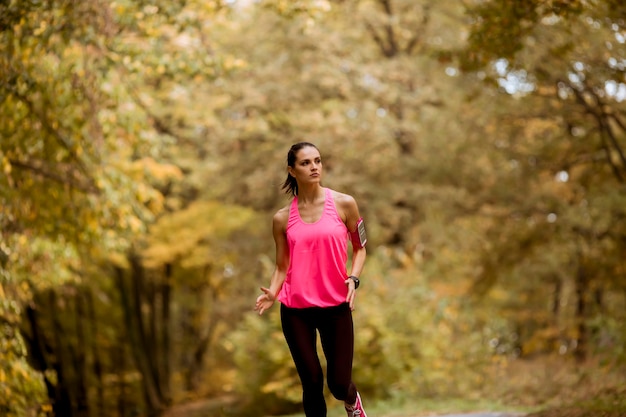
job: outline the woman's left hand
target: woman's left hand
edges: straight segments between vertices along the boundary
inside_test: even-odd
[[[348,302],[350,307],[351,311],[354,311],[354,305],[356,296],[356,292],[355,283],[351,278],[346,278],[345,283],[348,287],[348,293],[346,298],[346,302]]]

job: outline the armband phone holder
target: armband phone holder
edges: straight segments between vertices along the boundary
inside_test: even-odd
[[[357,228],[355,232],[350,232],[352,244],[356,247],[361,248],[365,247],[367,241],[367,237],[363,218],[360,218],[357,223]]]

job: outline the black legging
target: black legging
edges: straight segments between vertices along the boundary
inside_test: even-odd
[[[303,405],[306,417],[326,417],[327,409],[323,391],[324,377],[317,351],[317,334],[315,330],[319,331],[322,346],[327,362],[327,377],[329,390],[336,399],[352,404],[356,401],[356,388],[352,382],[352,368],[354,341],[352,314],[348,304],[345,303],[335,307],[316,307],[297,309],[281,305],[281,321],[284,335],[288,345],[302,384],[303,394]]]

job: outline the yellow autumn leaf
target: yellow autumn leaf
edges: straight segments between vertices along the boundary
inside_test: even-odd
[[[9,175],[10,174],[12,170],[12,166],[8,158],[5,155],[2,160],[2,171],[7,175]]]

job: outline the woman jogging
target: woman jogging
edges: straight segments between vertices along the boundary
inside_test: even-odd
[[[323,392],[324,376],[316,348],[318,331],[327,363],[327,378],[329,390],[335,398],[344,402],[348,417],[367,417],[362,405],[360,396],[352,380],[354,337],[352,316],[359,279],[366,257],[366,238],[363,220],[360,216],[357,203],[353,197],[321,186],[322,173],[322,159],[316,146],[306,141],[291,146],[287,156],[288,174],[282,188],[294,197],[291,202],[273,216],[273,233],[276,249],[276,263],[269,288],[261,287],[263,293],[257,298],[255,309],[261,315],[278,300],[281,304],[280,308],[282,329],[302,384],[304,409],[306,417],[327,417],[327,408]],[[347,268],[348,254],[348,240],[351,240],[352,252],[351,268]]]

